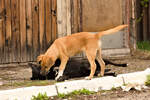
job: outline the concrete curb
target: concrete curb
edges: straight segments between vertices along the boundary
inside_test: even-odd
[[[66,94],[75,90],[84,89],[82,88],[88,89],[88,90],[97,92],[101,90],[109,90],[113,87],[118,87],[122,85],[123,83],[122,78],[113,77],[109,76],[106,77],[96,78],[95,78],[91,80],[83,80],[71,81],[60,83],[56,83],[56,85],[58,89],[58,93],[64,93]]]
[[[144,71],[134,72],[133,73],[121,74],[116,77],[122,77],[124,82],[124,84],[129,84],[129,83],[133,84],[137,83],[138,84],[144,84],[147,78],[147,75],[150,75],[150,68],[148,68]]]
[[[30,100],[32,96],[33,95],[37,95],[39,93],[44,93],[46,92],[48,96],[55,96],[59,93],[64,93],[66,94],[71,92],[75,90],[79,90],[84,88],[89,90],[92,91],[97,92],[101,90],[111,90],[113,88],[119,87],[124,85],[125,84],[135,84],[133,83],[140,84],[144,84],[146,80],[147,75],[150,75],[150,70],[149,68],[144,71],[137,72],[124,74],[121,74],[116,77],[109,76],[105,77],[98,78],[94,78],[91,80],[76,80],[63,82],[54,84],[55,85],[43,86],[36,86],[21,88],[9,90],[6,90],[0,91],[0,100],[16,100],[14,99],[21,100]]]
[[[0,100],[29,100],[31,99],[33,95],[38,95],[38,93],[44,93],[46,92],[48,96],[53,96],[57,95],[57,93],[55,85],[50,85],[48,86],[34,86],[30,87],[20,88],[9,90],[0,91]]]

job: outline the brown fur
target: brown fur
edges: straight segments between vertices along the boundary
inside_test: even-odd
[[[85,52],[88,59],[91,67],[91,71],[89,77],[85,78],[87,79],[91,79],[93,76],[95,72],[96,67],[95,60],[96,59],[97,59],[101,66],[101,71],[99,75],[103,76],[104,75],[105,65],[104,61],[102,60],[101,53],[101,47],[100,38],[104,35],[106,35],[114,33],[128,26],[126,25],[121,25],[114,28],[94,34],[87,32],[82,32],[78,33],[63,37],[56,39],[53,44],[49,47],[45,54],[38,56],[37,60],[41,65],[41,74],[43,75],[47,74],[49,70],[55,62],[57,58],[60,58],[61,62],[59,69],[59,72],[57,78],[56,76],[56,80],[61,76],[62,76],[64,70],[67,62],[69,58],[69,57],[73,56],[78,53],[83,52]],[[97,53],[97,57],[96,55]]]

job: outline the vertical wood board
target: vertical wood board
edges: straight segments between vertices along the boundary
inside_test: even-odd
[[[57,9],[57,0],[52,0],[52,41],[54,41],[57,37],[57,27],[56,23]]]
[[[60,0],[57,0],[57,22],[58,30],[57,28],[58,32],[58,37],[62,37],[68,35],[72,34],[71,33],[71,0],[62,0],[64,1]]]
[[[12,40],[11,42],[12,33],[11,28],[12,28],[11,23],[11,1],[9,0],[5,0],[5,4],[6,14],[6,20],[5,18],[6,22],[5,26],[6,24],[5,30],[6,28],[6,33],[5,37],[6,35],[5,41],[6,41],[5,46],[5,50],[6,54],[5,52],[6,59],[6,62],[10,62],[12,57],[11,53],[10,55],[11,49],[11,44]]]
[[[46,37],[45,35],[46,39],[46,45],[47,43],[46,47],[49,47],[51,43],[52,39],[52,34],[51,36],[52,28],[52,9],[51,11],[52,4],[51,0],[45,0],[45,4],[46,8],[45,7],[46,12],[46,16],[45,14],[46,18],[46,22],[45,20],[46,24],[46,27],[45,25],[46,31]]]
[[[1,24],[0,22],[1,26],[0,24],[1,28],[0,38],[1,40],[0,39],[1,44],[0,42],[1,49],[0,47],[1,51],[0,49],[1,52],[0,55],[1,53],[1,58],[0,56],[1,60],[0,60],[2,63],[6,60],[5,53],[5,8],[4,10],[5,6],[5,0],[0,0],[0,16]]]
[[[33,52],[32,54],[33,48],[33,39],[32,28],[33,30],[32,23],[32,0],[25,0],[26,2],[26,28],[27,42],[27,46],[26,44],[27,48],[26,46],[27,50],[27,61],[33,61]]]
[[[19,12],[20,8],[19,10],[19,3],[20,5],[19,1],[21,0],[12,0],[11,3],[12,18],[12,27],[13,25],[12,30],[12,36],[11,40],[12,38],[11,46],[11,50],[12,58],[11,58],[13,62],[20,62],[21,61],[20,58],[20,23],[19,16],[20,16]]]
[[[71,0],[71,33],[75,33],[79,32],[79,21],[78,20],[80,16],[79,12],[80,12],[79,4],[79,0]]]
[[[20,35],[21,49],[21,62],[23,62],[27,61],[27,54],[26,41],[26,7],[25,3],[26,5],[25,0],[20,0]]]
[[[3,55],[4,57],[3,52],[4,52],[3,49],[4,41],[3,37],[4,39],[3,34],[3,21],[4,20],[0,19],[0,56],[1,54],[0,59],[0,63],[2,63],[3,59]]]
[[[32,24],[33,28],[32,33],[33,31],[33,39],[32,37],[33,41],[33,52],[32,50],[33,54],[33,58],[35,62],[36,59],[38,54],[39,56],[40,51],[39,38],[39,0],[32,0],[32,17],[33,17],[32,21],[33,23]]]
[[[40,53],[43,53],[44,49],[44,35],[45,31],[44,27],[45,23],[45,7],[44,3],[45,5],[44,0],[39,0],[39,28],[40,32],[39,30],[40,38]]]

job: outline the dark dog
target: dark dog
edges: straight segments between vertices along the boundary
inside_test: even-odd
[[[81,58],[77,59],[73,58],[68,61],[68,62],[65,70],[63,76],[62,76],[56,81],[63,81],[68,79],[71,78],[83,77],[89,75],[90,71],[90,65],[87,59],[79,59]],[[58,66],[59,66],[61,62],[60,59],[57,59],[55,63],[52,68],[51,68],[49,72],[46,76],[42,76],[40,73],[41,67],[39,64],[33,63],[29,63],[29,65],[32,69],[32,75],[31,80],[40,80],[51,79],[55,79],[56,75],[57,77],[58,69],[59,69]],[[112,62],[108,60],[103,59],[105,60],[104,61],[106,65],[111,64],[117,66],[123,67],[127,67],[127,64],[117,64]],[[95,74],[96,77],[99,74],[100,70],[100,66],[97,60],[95,60],[97,67]],[[110,75],[115,76],[115,73],[108,73],[108,71],[110,71],[110,69],[105,69],[105,75]]]

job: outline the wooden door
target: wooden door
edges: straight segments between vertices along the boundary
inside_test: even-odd
[[[56,9],[57,5],[56,4],[56,0],[0,0],[0,63],[7,63],[16,62],[20,63],[21,62],[36,61],[37,56],[40,54],[45,52],[46,50],[56,38],[57,31],[56,22]]]

